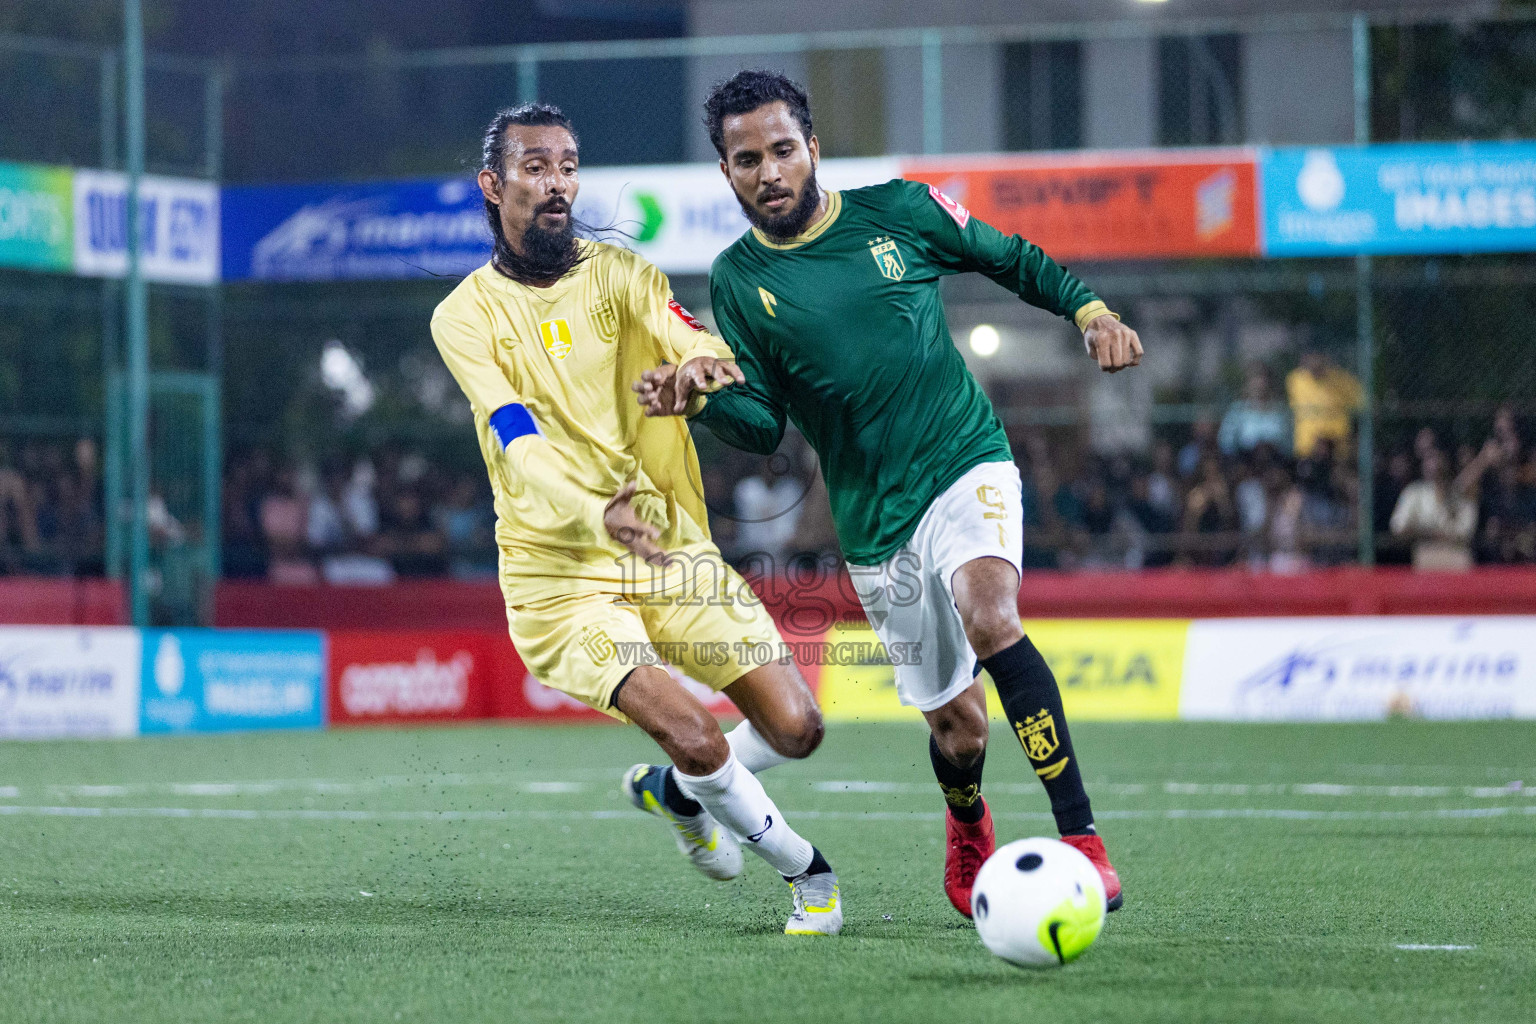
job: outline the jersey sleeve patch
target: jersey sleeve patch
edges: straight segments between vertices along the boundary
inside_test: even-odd
[[[930,196],[956,223],[963,230],[967,225],[971,216],[968,210],[962,205],[930,184],[928,191]]]
[[[668,301],[669,310],[694,331],[706,331],[705,326],[699,321],[674,298]]]

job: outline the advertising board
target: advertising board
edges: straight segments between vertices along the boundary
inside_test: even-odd
[[[324,635],[318,632],[190,629],[186,630],[145,630],[143,643],[141,732],[146,733],[222,732],[267,729],[319,729],[324,723],[325,669]]]
[[[41,627],[0,627],[0,736],[11,738],[100,737],[133,735],[138,731],[140,639],[138,630],[120,627]]]

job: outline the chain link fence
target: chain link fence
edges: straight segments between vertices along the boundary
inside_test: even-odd
[[[1288,571],[1360,561],[1503,564],[1536,560],[1536,371],[1523,330],[1536,267],[1531,255],[1376,258],[1367,277],[1353,260],[1258,260],[1074,267],[1144,335],[1150,356],[1140,371],[1104,378],[1082,354],[1076,333],[979,279],[946,282],[951,331],[998,407],[1026,485],[1029,566],[1066,569],[1200,565]],[[194,491],[162,489],[166,537],[215,544],[225,575],[363,581],[419,574],[485,578],[495,573],[488,495],[463,400],[435,357],[425,324],[453,280],[388,283],[226,285],[218,289],[154,286],[151,302],[152,368],[220,376],[223,498],[211,512]],[[488,110],[534,95],[564,104],[582,127],[588,164],[667,162],[698,158],[693,90],[742,63],[780,65],[833,91],[817,97],[830,151],[853,155],[890,150],[899,128],[868,132],[839,99],[837,54],[859,54],[862,85],[905,89],[927,119],[952,101],[974,40],[916,34],[885,47],[870,34],[763,41],[693,57],[667,41],[626,56],[565,60],[576,51],[514,47],[456,67],[385,52],[354,66],[246,70],[161,60],[148,75],[150,170],[239,181],[368,178],[464,171]],[[109,281],[0,269],[0,573],[89,574],[115,571],[102,482],[110,476],[107,382],[121,365],[119,286]],[[1377,141],[1528,137],[1536,130],[1536,29],[1520,17],[1495,24],[1377,25],[1371,30],[1371,137]],[[116,58],[110,50],[0,46],[0,159],[116,167]],[[794,434],[771,460],[735,453],[699,432],[706,493],[716,534],[732,556],[827,554],[836,546],[812,457]],[[1085,126],[1043,116],[1053,83],[1071,82],[1082,34],[1022,32],[995,41],[1030,86],[1009,91],[1024,112],[1005,123],[1007,145],[1044,147],[1092,139]],[[1237,140],[1218,78],[1241,74],[1225,40],[1239,25],[1179,29],[1181,103],[1176,142]],[[182,435],[197,415],[182,395],[152,427],[160,472],[184,480],[207,471],[204,453]],[[1359,360],[1362,293],[1374,328],[1373,388],[1353,403],[1348,381],[1364,378]],[[204,600],[192,587],[164,600],[163,619],[196,617]],[[1002,345],[990,359],[969,352],[968,335],[981,323],[997,328]],[[679,299],[707,319],[707,282],[677,277]],[[1373,426],[1366,480],[1356,451],[1363,414]],[[908,150],[955,143],[919,127]]]

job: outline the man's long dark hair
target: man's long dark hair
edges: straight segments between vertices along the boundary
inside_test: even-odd
[[[587,258],[584,248],[577,244],[577,233],[588,234],[587,226],[569,214],[564,230],[548,233],[537,226],[538,207],[523,236],[521,253],[511,246],[502,227],[499,204],[486,199],[485,212],[494,242],[492,265],[502,275],[524,284],[548,282],[564,276]],[[482,142],[482,169],[493,171],[499,184],[504,180],[507,130],[512,126],[557,127],[567,130],[579,149],[579,141],[571,121],[559,108],[549,104],[533,103],[503,110],[497,113],[485,130]]]

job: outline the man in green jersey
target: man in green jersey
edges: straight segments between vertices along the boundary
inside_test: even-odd
[[[727,442],[750,451],[772,453],[791,419],[818,453],[847,567],[872,626],[889,650],[896,642],[915,656],[894,669],[900,700],[921,710],[930,724],[930,758],[948,806],[945,894],[968,917],[974,876],[995,845],[991,816],[980,793],[988,726],[985,692],[976,676],[986,667],[1032,768],[1047,790],[1059,831],[1098,867],[1111,911],[1122,904],[1121,885],[1096,831],[1052,671],[1022,630],[1017,610],[1022,554],[1021,483],[1003,427],[949,336],[939,286],[942,275],[980,272],[1029,303],[1076,322],[1089,354],[1109,373],[1140,363],[1141,341],[1084,284],[1021,237],[1004,235],[934,188],[905,180],[840,192],[823,191],[814,178],[819,152],[805,92],[782,75],[746,70],[714,89],[706,104],[706,121],[726,175],[753,228],[717,258],[710,273],[713,308],[720,332],[737,353],[744,381],[726,387],[665,365],[635,386],[650,415],[690,413]],[[778,763],[767,747],[752,771]]]

